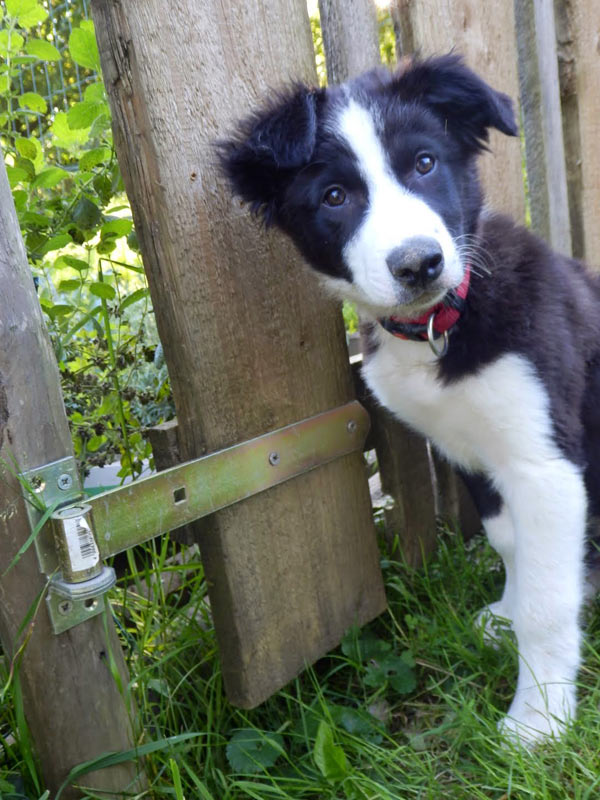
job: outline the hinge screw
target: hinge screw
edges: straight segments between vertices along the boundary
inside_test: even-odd
[[[60,601],[58,605],[58,609],[61,614],[66,615],[70,613],[72,609],[73,605],[71,601],[67,599]]]
[[[277,466],[280,462],[280,456],[278,452],[274,451],[269,454],[269,463],[273,466]]]
[[[350,420],[347,424],[347,431],[352,434],[356,432],[357,428],[357,424],[355,420]]]
[[[59,476],[57,480],[57,484],[59,489],[65,491],[71,488],[73,484],[73,479],[71,475],[67,473],[64,473]]]

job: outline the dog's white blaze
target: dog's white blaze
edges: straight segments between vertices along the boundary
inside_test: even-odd
[[[362,369],[366,381],[379,400],[400,418],[428,436],[451,460],[464,468],[487,472],[504,499],[507,508],[500,519],[488,521],[488,531],[507,561],[509,571],[508,602],[518,643],[520,668],[516,694],[502,728],[517,732],[522,740],[534,740],[545,734],[558,733],[575,708],[575,680],[580,658],[581,633],[577,622],[583,594],[583,559],[586,513],[586,495],[581,471],[563,456],[554,441],[548,396],[531,363],[513,352],[448,386],[437,380],[437,365],[428,353],[428,345],[398,340],[381,330],[379,348]],[[514,545],[511,541],[511,524],[514,531]]]
[[[385,260],[391,251],[412,236],[427,236],[436,239],[442,248],[445,266],[436,284],[440,297],[449,289],[458,285],[462,279],[463,269],[451,237],[440,216],[425,203],[400,184],[393,173],[381,141],[377,135],[372,117],[368,110],[351,100],[341,113],[338,122],[338,129],[356,156],[361,174],[368,187],[369,205],[364,220],[344,249],[344,258],[352,274],[354,287],[353,299],[387,309],[402,304],[398,283],[393,279]]]

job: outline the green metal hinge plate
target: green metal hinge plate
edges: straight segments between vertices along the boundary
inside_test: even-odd
[[[362,449],[369,427],[369,415],[356,400],[345,405],[203,457],[166,470],[121,488],[98,495],[86,501],[91,505],[100,556],[105,558],[252,496],[344,455]]]
[[[363,449],[370,423],[367,412],[356,400],[345,405],[183,464],[85,500],[86,515],[90,521],[101,560],[257,494],[343,456]],[[73,583],[65,581],[59,570],[68,575],[77,569],[69,560],[69,547],[64,546],[64,523],[62,529],[45,525],[35,539],[41,570],[52,577],[48,601],[48,606],[55,632],[59,633],[100,612],[103,607],[102,594],[115,583],[110,567],[97,567],[103,571],[90,580]],[[68,458],[22,473],[46,507],[59,506],[61,511],[53,515],[55,527],[59,517],[82,519],[77,506],[83,495],[74,459]],[[42,514],[32,506],[29,510],[32,528],[39,523]],[[54,536],[63,543],[58,555]]]

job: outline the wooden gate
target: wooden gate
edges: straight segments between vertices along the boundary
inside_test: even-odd
[[[93,11],[114,123],[116,148],[133,211],[178,411],[180,454],[186,461],[348,403],[355,395],[338,308],[323,295],[288,243],[275,233],[266,236],[230,196],[216,170],[212,143],[272,87],[294,78],[316,81],[311,33],[304,0],[208,0],[201,4],[191,0],[93,0]],[[256,705],[333,646],[351,624],[366,622],[385,607],[363,457],[354,452],[219,512],[195,525],[208,579],[227,692],[232,702],[245,707]],[[600,262],[597,142],[599,84],[596,39],[600,25],[588,0],[553,5],[542,0],[494,3],[493,14],[474,0],[394,0],[392,7],[398,57],[419,48],[425,55],[455,48],[494,86],[522,100],[529,190],[527,211],[519,142],[495,135],[482,165],[489,204],[531,224],[558,248]],[[136,742],[135,711],[126,701],[126,672],[111,624],[97,617],[56,636],[41,612],[34,626],[21,624],[46,586],[31,549],[1,579],[0,631],[5,650],[14,656],[26,639],[19,671],[27,716],[48,789],[55,790],[72,766],[109,750],[126,749]],[[4,176],[0,175],[0,277],[0,456],[21,472],[72,453],[55,369],[35,297]],[[459,485],[446,465],[437,463],[438,497],[434,494],[426,444],[380,409],[369,407],[384,489],[397,501],[389,521],[413,563],[435,539],[435,508],[456,517],[466,513]],[[375,64],[378,59],[378,27],[372,0],[319,0],[329,76],[335,82]],[[18,481],[5,467],[0,492],[0,570],[9,565],[30,534]],[[132,786],[136,770],[120,766],[86,777],[88,784],[109,793]],[[43,691],[50,673],[56,690]],[[93,720],[80,710],[95,708]]]

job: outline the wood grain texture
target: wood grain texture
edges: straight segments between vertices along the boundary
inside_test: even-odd
[[[436,534],[435,498],[432,486],[426,440],[399,422],[370,395],[359,374],[354,374],[358,397],[368,409],[372,423],[369,439],[376,451],[383,492],[393,498],[394,506],[385,510],[385,535],[388,548],[392,556],[397,556],[396,547],[401,546],[404,561],[412,565],[422,564],[423,556],[432,552],[435,546]],[[320,0],[321,20],[329,83],[337,83],[380,64],[379,41],[375,7],[372,0],[354,0],[351,4],[340,0]]]
[[[585,245],[583,225],[582,182],[582,165],[579,98],[577,91],[577,70],[576,43],[572,21],[571,0],[554,0],[554,11],[556,31],[556,47],[557,51],[565,166],[568,197],[572,256],[581,259],[585,258]]]
[[[375,5],[373,0],[319,0],[319,6],[326,62],[328,84],[332,85],[340,83],[380,64],[379,31]]]
[[[598,146],[600,139],[600,6],[590,0],[570,0],[566,5],[572,27],[575,80],[575,89],[577,96],[579,121],[581,170],[581,204],[583,224],[584,252],[585,258],[596,270],[600,270],[600,226],[598,220],[600,211],[600,161]]]
[[[519,94],[513,8],[510,2],[495,3],[492,11],[476,0],[392,0],[396,5],[394,16],[396,26],[405,29],[406,40],[423,56],[446,53],[453,49],[464,56],[469,65],[495,88],[510,95],[517,106]],[[518,139],[505,136],[493,130],[490,137],[490,151],[480,159],[480,168],[487,202],[493,209],[507,213],[519,222],[525,220],[525,198],[521,167],[521,153]]]
[[[553,4],[547,0],[514,0],[519,63],[520,92],[524,126],[532,228],[555,249],[567,255],[571,254],[571,234],[563,136]]]
[[[275,5],[262,0],[208,0],[200,10],[193,0],[169,3],[169,26],[164,25],[165,4],[156,0],[94,0],[93,9],[106,84],[113,114],[116,147],[136,225],[178,413],[181,454],[185,460],[238,442],[347,402],[353,395],[339,307],[322,295],[312,275],[281,235],[262,231],[236,199],[232,200],[215,166],[214,141],[230,132],[234,121],[285,80],[302,78],[316,84],[313,50],[306,7],[302,0],[285,0]],[[364,622],[382,611],[385,604],[362,454],[353,454],[214,515],[212,531],[199,540],[210,590],[226,688],[232,702],[245,707],[256,705],[336,644],[350,624]]]
[[[15,462],[24,471],[72,454],[72,446],[60,388],[58,370],[37,299],[3,163],[0,167],[0,376],[0,573],[4,572],[31,533],[20,486],[11,467]],[[136,717],[120,694],[109,667],[110,651],[124,686],[128,680],[119,642],[110,620],[106,637],[102,615],[59,635],[53,634],[43,600],[18,670],[27,721],[42,770],[43,779],[52,796],[73,766],[108,752],[133,747],[132,720]],[[47,583],[40,572],[33,546],[0,581],[0,634],[4,651],[10,659],[22,642],[18,629]],[[135,765],[130,763],[86,776],[85,784],[108,794],[102,796],[113,797],[132,786],[136,776]],[[80,791],[68,790],[64,798],[81,797]]]

